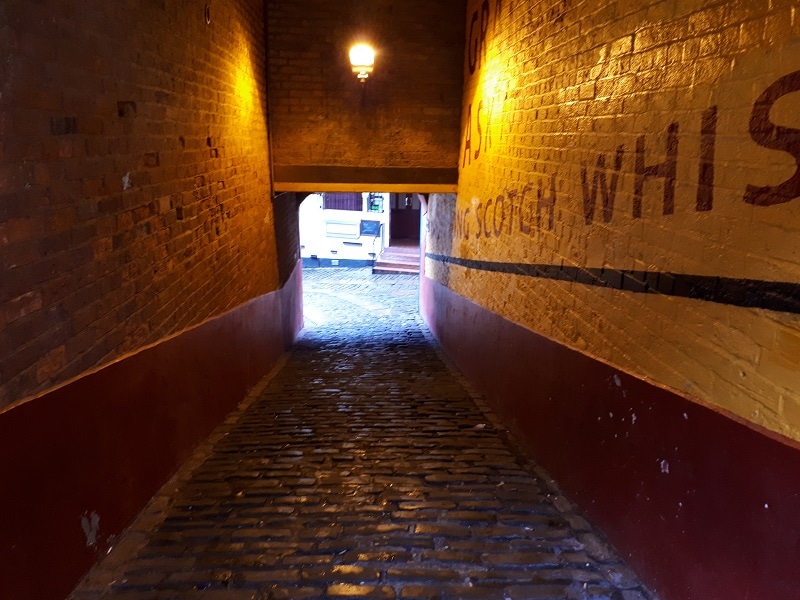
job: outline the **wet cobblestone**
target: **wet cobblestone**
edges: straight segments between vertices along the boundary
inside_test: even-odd
[[[75,600],[145,600],[200,599],[204,600],[331,599],[536,599],[645,600],[653,598],[581,515],[537,467],[520,454],[499,423],[459,375],[446,365],[417,313],[417,278],[404,275],[372,275],[369,269],[315,269],[304,273],[306,328],[287,360],[259,385],[149,505],[111,553],[87,577],[71,597]]]

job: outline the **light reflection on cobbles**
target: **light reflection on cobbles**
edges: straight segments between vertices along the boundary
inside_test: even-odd
[[[499,422],[458,374],[446,365],[419,315],[417,277],[402,275],[372,275],[368,269],[319,269],[306,271],[304,279],[306,327],[284,367],[221,427],[173,484],[166,487],[133,528],[134,537],[73,595],[75,600],[106,598],[129,600],[327,598],[550,599],[639,600],[652,598],[578,511],[514,445]]]

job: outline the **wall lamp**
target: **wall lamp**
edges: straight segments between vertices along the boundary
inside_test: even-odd
[[[358,79],[364,84],[370,73],[373,72],[375,53],[372,47],[367,44],[361,43],[353,46],[350,50],[349,54],[352,70],[356,74]]]

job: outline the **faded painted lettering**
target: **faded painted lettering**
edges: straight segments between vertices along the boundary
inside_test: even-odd
[[[778,99],[790,93],[800,91],[800,71],[796,71],[779,79],[767,88],[756,101],[753,107],[749,124],[749,132],[754,142],[763,147],[788,153],[794,158],[797,166],[795,172],[789,179],[778,185],[761,187],[748,185],[743,198],[746,203],[762,206],[769,206],[788,202],[800,196],[800,130],[788,127],[776,125],[771,121],[769,114],[772,107]]]
[[[674,214],[674,197],[678,152],[678,122],[669,124],[666,147],[666,159],[661,163],[645,166],[645,136],[638,136],[636,143],[634,193],[632,214],[633,218],[640,218],[642,214],[642,202],[645,182],[651,179],[663,179],[663,204],[662,215]]]
[[[645,193],[649,186],[661,185],[661,215],[666,216],[674,214],[676,209],[675,199],[679,154],[679,122],[672,122],[660,136],[661,144],[645,135],[637,136],[634,149],[619,145],[611,156],[600,152],[580,167],[580,183],[583,220],[586,225],[592,225],[601,218],[604,223],[612,223],[626,159],[628,172],[633,174],[632,202],[630,216],[635,219],[642,218]],[[470,219],[474,227],[472,234],[475,239],[512,235],[515,231],[527,235],[534,231],[554,230],[557,174],[552,172],[547,180],[541,179],[534,184],[528,183],[521,189],[506,190],[504,194],[474,204],[472,212],[462,213],[458,220],[457,233],[466,240],[470,237]],[[790,154],[797,164],[794,174],[782,183],[772,186],[747,185],[743,198],[744,202],[760,206],[784,204],[800,196],[800,129],[777,125],[770,119],[770,110],[779,99],[791,93],[800,92],[800,70],[779,78],[765,90],[754,103],[749,124],[749,133],[754,142],[765,148]],[[700,113],[696,190],[693,209],[697,212],[708,212],[714,209],[716,143],[719,107],[714,105]],[[468,105],[462,168],[480,160],[491,147],[490,131],[495,98],[477,100],[474,112],[472,103]],[[537,190],[536,201],[529,198],[533,188]],[[662,147],[660,158],[654,147]],[[476,12],[479,25],[482,13]],[[599,204],[602,217],[597,215]]]
[[[624,152],[624,146],[620,145],[617,150],[615,157],[613,169],[609,183],[606,175],[605,160],[605,155],[601,154],[597,157],[596,166],[592,179],[591,188],[588,183],[587,167],[583,165],[581,170],[581,180],[583,196],[584,219],[587,225],[591,225],[594,219],[598,190],[602,196],[603,212],[603,221],[608,224],[612,220],[615,201]]]
[[[716,138],[717,114],[717,107],[713,106],[703,112],[701,128],[700,159],[698,174],[698,185],[696,201],[696,210],[700,212],[713,210],[714,165]]]

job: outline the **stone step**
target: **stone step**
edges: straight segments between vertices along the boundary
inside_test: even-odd
[[[419,260],[420,254],[418,249],[414,252],[398,252],[388,248],[381,253],[380,258],[387,258],[410,261],[411,260]]]
[[[420,250],[418,246],[388,246],[383,251],[376,262],[373,268],[373,273],[396,274],[408,273],[409,274],[419,274]]]
[[[398,259],[388,260],[382,257],[374,263],[373,273],[419,273],[419,259],[414,260],[401,258]]]
[[[376,262],[381,263],[387,263],[403,265],[419,265],[419,258],[411,258],[392,256],[381,255]]]
[[[376,264],[372,270],[373,274],[419,274],[419,270],[418,266],[414,267],[385,266]]]
[[[420,250],[419,246],[393,246],[391,245],[384,248],[384,252],[391,252],[399,254],[412,255],[419,255]]]

